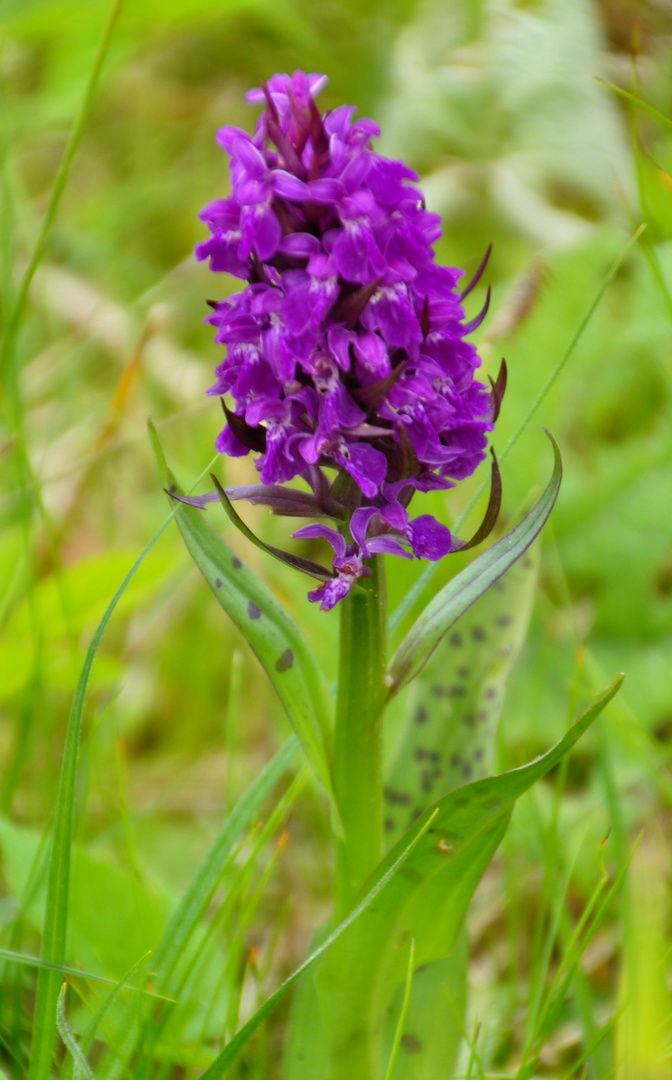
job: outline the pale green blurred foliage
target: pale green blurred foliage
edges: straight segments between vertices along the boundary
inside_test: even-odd
[[[617,1022],[616,1055],[616,1080],[663,1080],[670,1075],[670,1041],[672,1037],[672,1018],[670,1014],[670,991],[665,968],[665,957],[669,949],[670,903],[670,860],[669,843],[655,821],[648,821],[643,840],[635,856],[623,907],[626,927],[624,961],[619,990],[619,1012]]]
[[[608,72],[603,33],[596,8],[589,0],[551,0],[545,3],[488,2],[464,0],[451,4],[427,0],[419,5],[416,19],[400,35],[392,58],[392,92],[383,112],[384,145],[389,152],[403,156],[424,174],[424,185],[432,205],[449,219],[467,220],[478,231],[478,218],[494,213],[504,228],[512,230],[538,249],[567,245],[585,235],[591,222],[607,219],[634,194],[632,167],[616,106],[595,80]]]

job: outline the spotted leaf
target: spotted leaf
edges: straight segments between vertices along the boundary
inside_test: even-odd
[[[495,737],[508,676],[524,639],[532,604],[537,571],[536,545],[529,551],[474,604],[442,640],[408,691],[407,717],[386,775],[385,792],[386,805],[385,824],[388,843],[394,843],[430,802],[471,781],[492,773]]]
[[[445,585],[420,615],[398,649],[390,669],[390,698],[418,675],[444,636],[464,613],[525,553],[539,533],[549,516],[558,494],[562,476],[562,467],[559,449],[553,437],[549,434],[554,450],[554,469],[548,485],[538,502],[521,523]]]
[[[188,550],[219,602],[249,643],[270,679],[316,775],[331,796],[332,790],[329,760],[330,723],[333,705],[324,676],[304,636],[284,607],[260,579],[205,522],[199,511],[189,505],[177,504],[176,519]],[[150,425],[150,434],[165,486],[170,489],[176,484],[167,467],[155,430]]]
[[[370,892],[373,883],[395,862],[416,836],[420,838],[401,867],[382,892],[332,947],[315,976],[334,1077],[365,1077],[381,1075],[385,1059],[385,1021],[398,988],[405,978],[409,941],[414,938],[416,969],[450,955],[457,943],[464,916],[476,886],[505,833],[516,800],[545,775],[565,756],[617,692],[624,677],[620,676],[595,699],[556,746],[529,765],[456,789],[429,808],[396,844],[363,887],[362,896]],[[296,1080],[307,1080],[310,1072],[295,1073]],[[419,1069],[412,1076],[428,1075]],[[418,1060],[423,1049],[416,1046]]]

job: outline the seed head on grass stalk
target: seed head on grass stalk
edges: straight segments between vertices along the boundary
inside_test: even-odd
[[[212,235],[196,247],[197,258],[246,281],[245,288],[225,301],[213,302],[209,321],[227,352],[210,393],[222,397],[227,421],[215,444],[221,453],[239,457],[256,451],[261,485],[227,491],[229,497],[263,501],[277,513],[297,513],[279,486],[301,476],[313,492],[303,496],[298,513],[332,520],[336,527],[317,522],[298,529],[296,538],[325,538],[334,550],[333,567],[308,597],[327,611],[347,595],[354,583],[371,572],[366,560],[379,553],[436,560],[466,545],[429,513],[411,519],[408,507],[417,492],[444,490],[472,474],[484,457],[505,384],[505,369],[490,393],[474,376],[481,360],[467,336],[480,325],[488,307],[467,323],[461,301],[482,273],[487,257],[471,285],[460,294],[456,285],[463,271],[437,265],[432,246],[441,235],[440,217],[427,211],[417,175],[402,162],[383,158],[370,144],[380,131],[371,119],[354,119],[355,108],[344,105],[322,115],[314,102],[327,78],[297,71],[292,76],[276,75],[246,96],[251,103],[264,105],[253,135],[226,125],[216,137],[230,159],[232,195],[207,204],[201,215]],[[480,541],[494,524],[500,496],[495,464],[493,494]],[[191,501],[202,505],[215,495]]]

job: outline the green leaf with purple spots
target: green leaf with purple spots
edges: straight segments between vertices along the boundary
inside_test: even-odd
[[[541,530],[550,514],[558,494],[562,476],[562,467],[559,449],[553,437],[549,434],[554,450],[554,470],[549,484],[536,505],[518,526],[468,566],[442,589],[427,606],[418,618],[397,651],[390,669],[390,698],[418,675],[444,636],[464,613],[524,554]]]
[[[408,1011],[405,1020],[392,1080],[434,1080],[455,1075],[455,1067],[462,1041],[463,1021],[466,1006],[469,953],[467,935],[463,928],[450,955],[424,965],[414,972]],[[404,987],[400,983],[388,1012],[386,1042],[391,1043],[393,1026],[399,1011]]]
[[[284,607],[260,579],[207,524],[198,510],[180,503],[176,519],[188,550],[219,602],[251,646],[270,679],[316,775],[332,797],[329,749],[333,704],[324,675],[305,637]],[[156,432],[150,423],[150,436],[164,484],[168,489],[176,484],[168,468]]]
[[[429,807],[389,853],[363,888],[363,894],[370,892],[373,881],[386,873],[417,835],[426,830],[385,889],[330,950],[316,976],[324,1026],[330,1042],[331,1080],[372,1080],[380,1075],[385,1061],[385,1024],[395,993],[404,980],[409,941],[414,938],[416,969],[452,954],[473,892],[505,833],[516,800],[560,762],[616,694],[624,678],[620,676],[595,698],[562,739],[546,754],[526,766],[459,788]],[[406,1028],[406,1047],[413,1047],[415,1070],[408,1074],[422,1078],[429,1075],[421,1066],[423,1047],[419,1034]],[[310,1074],[307,1061],[304,1073],[293,1074],[292,1080],[308,1080]]]
[[[407,689],[405,720],[385,777],[385,830],[390,847],[429,804],[457,787],[492,774],[495,740],[507,680],[525,637],[534,595],[538,561],[536,544],[506,572],[461,618],[454,628],[443,638],[412,685]]]

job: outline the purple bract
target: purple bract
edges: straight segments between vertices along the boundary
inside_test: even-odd
[[[208,319],[228,351],[209,393],[234,399],[216,446],[223,453],[239,457],[255,449],[262,486],[277,485],[301,476],[309,482],[322,516],[341,519],[341,533],[324,525],[308,525],[294,535],[326,538],[335,550],[334,577],[309,595],[328,610],[369,570],[362,560],[380,551],[405,555],[438,559],[457,546],[448,529],[426,514],[411,521],[407,508],[415,491],[445,489],[472,473],[484,457],[495,413],[495,399],[473,375],[481,360],[466,338],[483,316],[466,325],[456,285],[462,271],[436,265],[432,244],[441,236],[440,218],[426,210],[417,175],[402,162],[385,159],[370,147],[379,130],[373,120],[353,120],[354,107],[342,106],[321,116],[313,100],[327,81],[323,75],[274,75],[264,87],[248,92],[248,101],[265,105],[253,136],[235,127],[222,127],[216,138],[231,160],[232,196],[212,202],[200,214],[213,234],[196,248],[197,258],[246,281],[245,289],[216,305]],[[327,479],[323,467],[336,470],[334,482]]]

